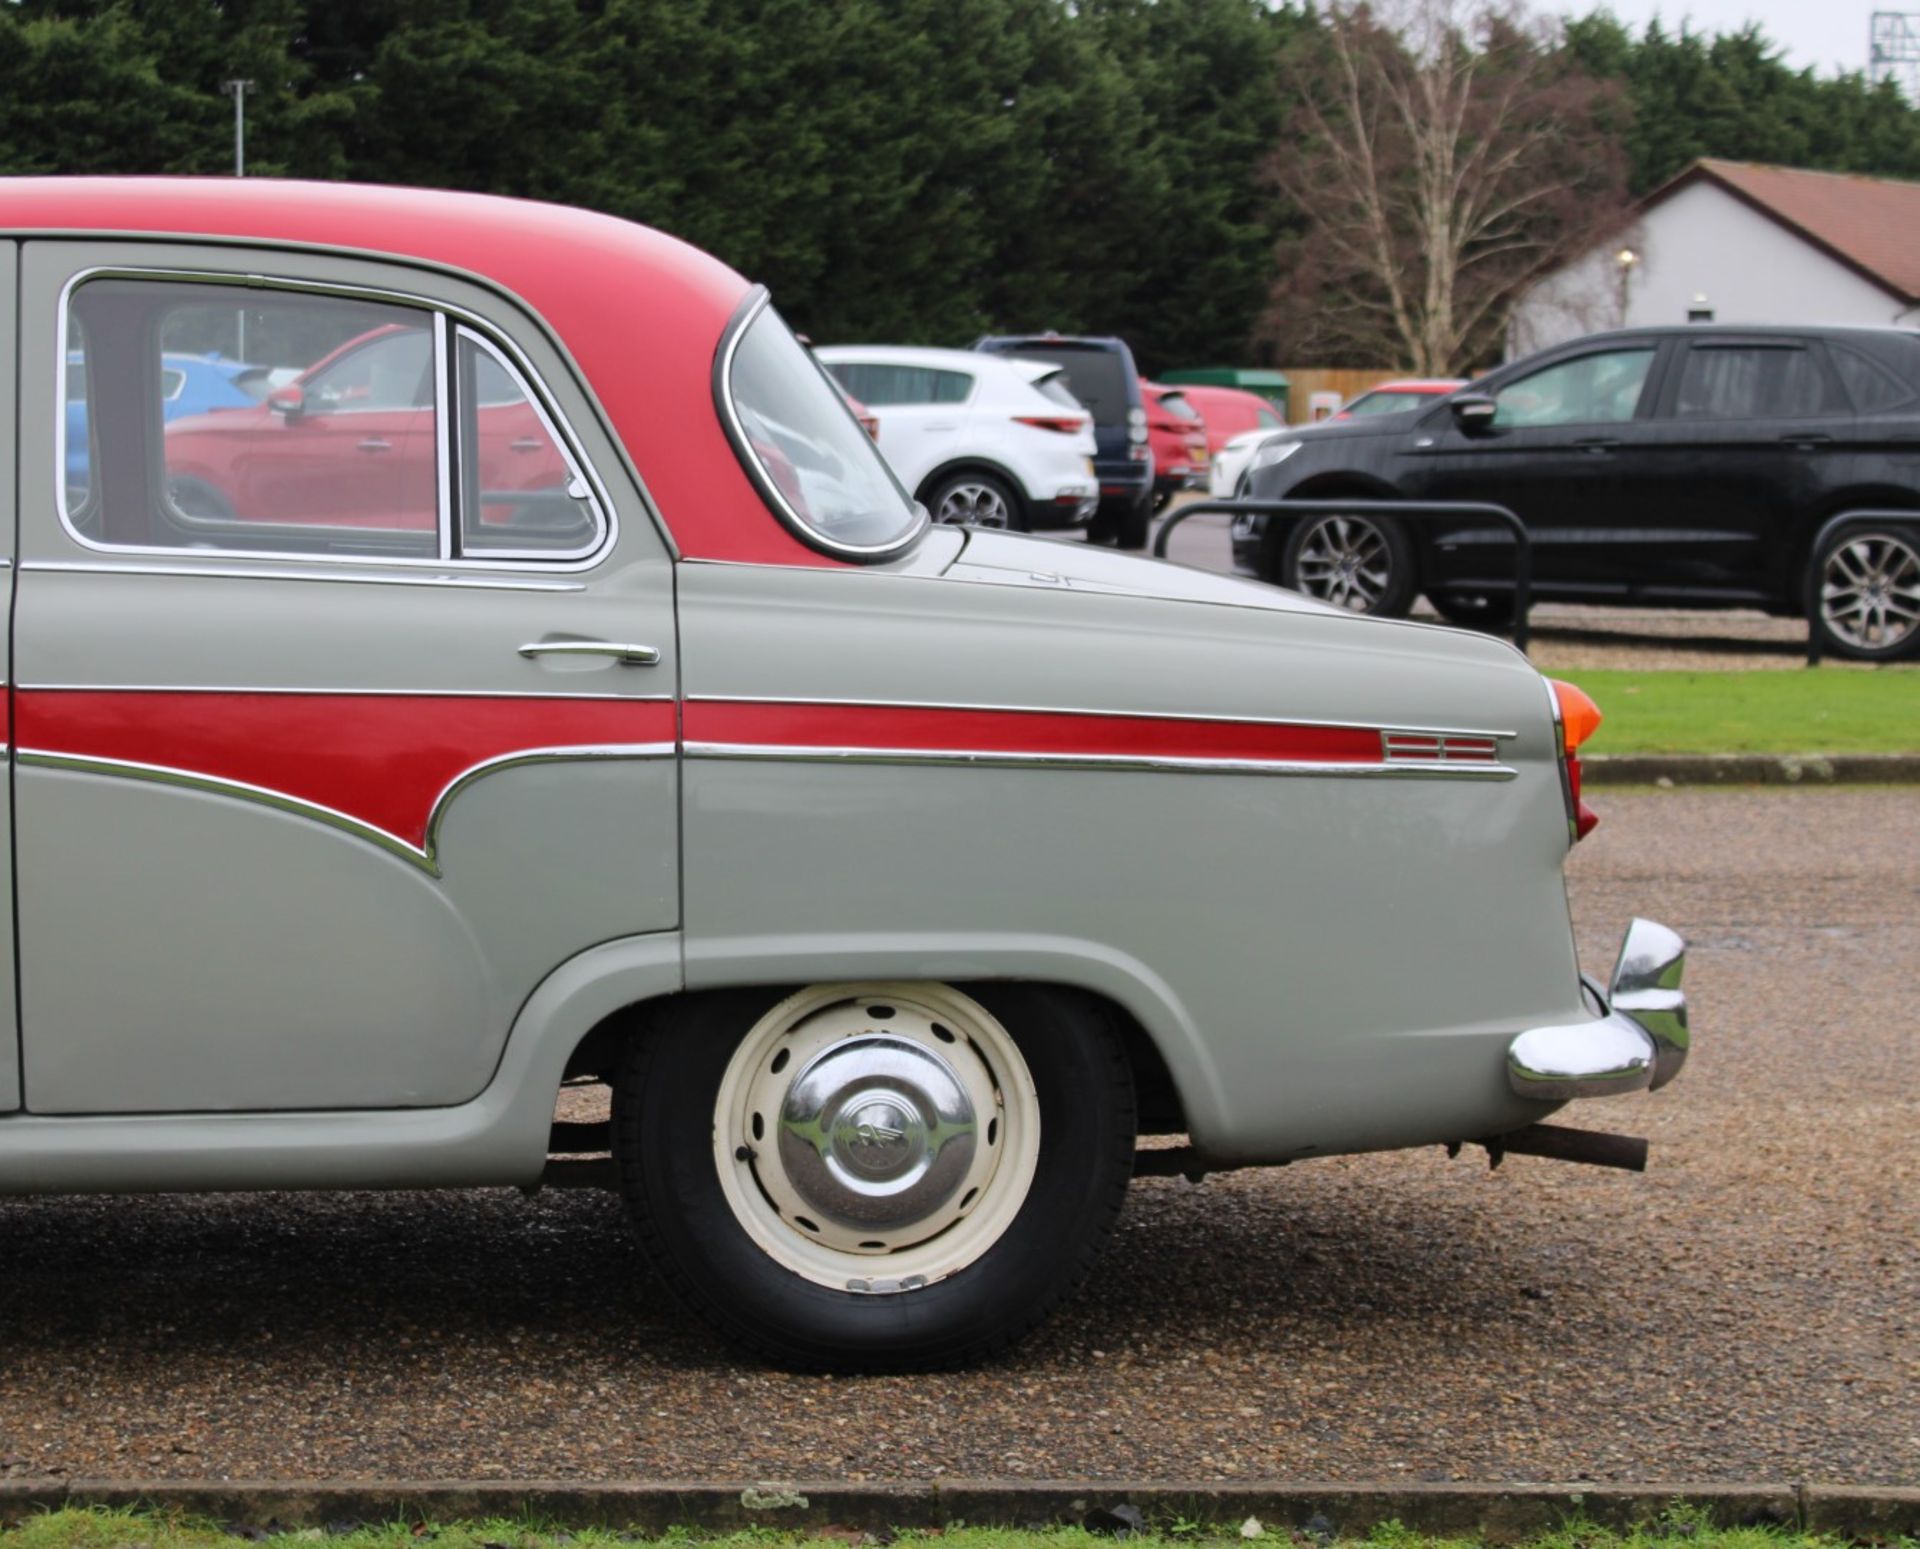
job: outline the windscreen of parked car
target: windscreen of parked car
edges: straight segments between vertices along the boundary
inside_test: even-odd
[[[893,477],[872,440],[858,424],[818,362],[773,310],[763,305],[750,315],[723,361],[723,389],[734,420],[736,450],[776,513],[806,541],[829,552],[873,558],[897,551],[918,536],[926,517]]]
[[[1127,372],[1119,352],[1110,349],[1043,342],[1021,343],[1015,352],[1022,358],[1057,364],[1066,374],[1073,398],[1092,415],[1097,425],[1126,425],[1130,404],[1127,391]]]
[[[1400,412],[1430,403],[1435,395],[1404,391],[1375,390],[1364,393],[1350,402],[1341,412],[1346,417],[1369,417]]]

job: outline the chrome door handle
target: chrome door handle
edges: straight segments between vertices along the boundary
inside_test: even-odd
[[[511,450],[518,452],[529,452],[542,450],[548,443],[538,438],[524,437],[512,440],[509,444]]]
[[[651,666],[659,663],[662,654],[657,649],[648,645],[597,641],[571,640],[559,641],[530,642],[519,647],[517,653],[528,660],[544,656],[575,657],[610,657],[623,666]]]
[[[383,452],[391,450],[391,441],[375,437],[371,437],[357,442],[357,449],[363,452]]]

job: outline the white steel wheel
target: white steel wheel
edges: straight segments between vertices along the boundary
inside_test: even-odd
[[[820,1286],[880,1295],[921,1290],[974,1263],[1003,1236],[1029,1195],[1040,1150],[1040,1109],[1033,1078],[1012,1036],[980,1003],[951,987],[933,984],[867,983],[812,985],[771,1008],[744,1036],[721,1077],[713,1121],[714,1159],[727,1205],[752,1242],[782,1267]]]

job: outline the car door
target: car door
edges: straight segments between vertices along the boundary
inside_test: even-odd
[[[10,600],[14,583],[13,557],[17,524],[14,505],[16,442],[15,386],[18,379],[15,321],[17,313],[18,243],[0,240],[0,384],[0,580]],[[21,1095],[14,955],[0,948],[0,1114],[19,1108]],[[10,630],[0,630],[0,706],[0,748],[7,760],[6,778],[0,792],[0,873],[10,877],[12,869],[11,844],[12,753],[11,718],[12,687]],[[0,940],[12,940],[13,890],[0,887]]]
[[[1484,389],[1498,405],[1491,427],[1463,432],[1445,406],[1430,413],[1407,440],[1405,489],[1425,499],[1486,501],[1508,507],[1525,522],[1533,539],[1535,580],[1545,583],[1612,577],[1611,533],[1617,520],[1619,453],[1638,436],[1659,351],[1657,339],[1608,342],[1557,356],[1490,381]],[[1511,583],[1511,538],[1496,529],[1470,529],[1437,538],[1432,575],[1456,582]]]
[[[1773,594],[1773,555],[1787,548],[1828,483],[1832,459],[1847,455],[1854,420],[1841,382],[1818,340],[1801,336],[1717,334],[1682,341],[1663,385],[1652,436],[1635,457],[1622,461],[1622,522],[1634,534],[1630,576],[1638,595],[1738,594],[1762,600]]]
[[[21,274],[23,429],[21,562],[15,612],[20,1012],[26,1106],[48,1114],[416,1107],[471,1100],[492,1078],[515,1014],[548,973],[590,945],[678,925],[677,670],[670,557],[585,392],[546,335],[492,294],[441,274],[299,251],[48,241],[27,244]],[[404,467],[386,462],[388,488],[370,488],[351,435],[331,442],[344,482],[330,504],[314,479],[296,502],[218,517],[178,510],[156,392],[158,348],[213,348],[244,308],[250,357],[276,370],[307,366],[374,325],[427,330],[434,387],[425,406],[431,526],[414,528]],[[477,352],[497,360],[567,458],[569,479],[531,514],[481,521],[477,467],[481,416],[467,381]],[[92,467],[84,492],[61,480],[59,363],[72,348],[85,360]],[[233,473],[273,488],[272,457],[310,457],[262,434]]]

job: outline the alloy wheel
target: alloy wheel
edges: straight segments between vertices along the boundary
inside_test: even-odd
[[[1893,652],[1909,642],[1920,625],[1920,554],[1906,541],[1888,533],[1869,533],[1839,544],[1827,556],[1823,567],[1820,602],[1822,620],[1829,633],[1842,644],[1878,655]]]
[[[1301,538],[1295,562],[1295,587],[1302,592],[1358,614],[1377,611],[1392,582],[1392,555],[1385,535],[1377,525],[1360,517],[1334,515],[1314,519]]]
[[[963,481],[952,485],[945,491],[934,513],[934,520],[939,523],[1001,529],[1012,527],[1012,515],[1005,497],[999,490],[987,484],[973,481]]]

